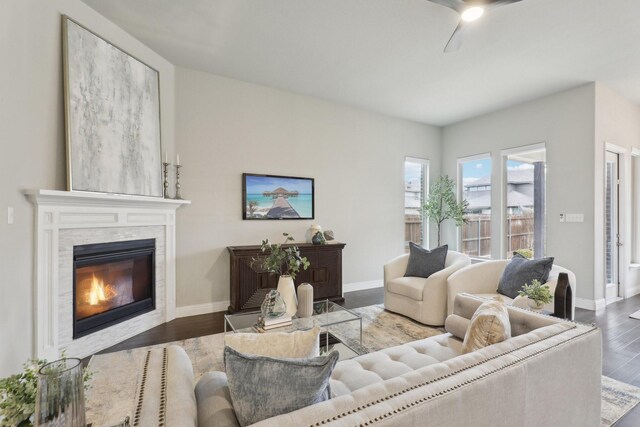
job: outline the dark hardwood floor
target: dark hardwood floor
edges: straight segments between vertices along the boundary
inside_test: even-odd
[[[640,387],[640,320],[629,318],[630,314],[640,309],[640,294],[631,298],[608,305],[606,309],[597,312],[586,310],[576,309],[576,320],[583,323],[594,323],[602,329],[603,339],[603,374],[613,379]],[[637,427],[640,423],[640,405],[638,405],[624,417],[614,425],[617,427]]]
[[[159,344],[223,332],[224,328],[224,312],[213,313],[176,319],[135,336],[114,346],[108,348],[98,353],[101,354],[124,350],[139,347]],[[380,288],[348,293],[345,294],[345,307],[350,308],[355,308],[382,303],[383,299],[383,290]]]
[[[640,321],[628,317],[631,313],[640,309],[640,295],[611,304],[604,310],[598,312],[576,309],[576,320],[583,323],[595,323],[603,330],[603,374],[611,378],[640,387]],[[105,353],[185,339],[223,332],[223,312],[214,313],[177,319],[140,334],[101,352]],[[382,303],[384,291],[380,288],[349,293],[345,294],[345,305],[348,309]],[[640,423],[640,405],[638,405],[616,424],[616,427],[637,427]]]

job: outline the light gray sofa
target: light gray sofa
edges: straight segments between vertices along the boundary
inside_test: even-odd
[[[596,327],[569,322],[514,307],[508,307],[513,336],[508,340],[461,356],[462,341],[472,314],[485,299],[463,293],[455,299],[453,314],[447,318],[445,325],[447,333],[372,353],[337,363],[331,382],[333,399],[260,422],[254,426],[266,427],[335,425],[340,426],[525,426],[599,426],[601,403],[601,331]],[[183,386],[174,391],[169,388],[166,407],[181,411],[181,414],[166,414],[166,420],[183,420],[175,426],[194,426],[194,415],[197,411],[197,426],[237,426],[224,372],[211,372],[204,375],[191,394]],[[189,362],[186,353],[172,349],[179,377],[189,376],[183,367]],[[169,359],[169,381],[175,381],[171,363]]]
[[[447,280],[448,292],[447,314],[453,313],[454,302],[455,296],[461,293],[467,293],[486,298],[491,298],[500,295],[503,301],[508,304],[526,308],[528,305],[528,298],[519,296],[514,299],[509,298],[497,292],[500,279],[504,271],[510,260],[489,260],[470,265],[449,275]],[[547,280],[544,284],[549,286],[551,293],[554,294],[558,281],[559,273],[567,273],[569,281],[572,290],[572,299],[571,306],[572,308],[571,319],[573,319],[575,314],[575,298],[577,291],[577,283],[575,274],[571,271],[558,265],[553,265]],[[554,312],[554,300],[551,303],[544,305],[543,310]]]

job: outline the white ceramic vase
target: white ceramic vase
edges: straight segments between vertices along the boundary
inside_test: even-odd
[[[277,289],[286,305],[286,316],[294,316],[297,311],[297,300],[295,287],[294,282],[291,276],[287,275],[281,275],[278,282]]]
[[[530,308],[534,311],[540,311],[543,309],[544,305],[544,304],[536,302],[536,301],[530,298],[528,300],[528,304]]]

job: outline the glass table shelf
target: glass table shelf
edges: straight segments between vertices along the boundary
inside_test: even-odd
[[[331,328],[350,322],[357,322],[359,329],[359,342],[362,346],[362,318],[357,314],[329,300],[313,302],[313,316],[302,318],[294,316],[290,325],[270,329],[262,332],[266,333],[277,332],[288,332],[308,330],[317,325],[321,328],[320,345],[321,354],[325,354],[336,349],[340,355],[340,360],[351,358],[360,354],[331,332]],[[254,327],[261,313],[258,311],[245,313],[228,314],[224,315],[224,332],[241,333],[258,332]]]

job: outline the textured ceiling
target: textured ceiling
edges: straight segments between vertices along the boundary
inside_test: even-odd
[[[437,125],[448,124],[592,81],[600,81],[640,105],[640,0],[528,0],[495,9],[470,26],[460,51],[444,54],[442,50],[457,23],[458,17],[452,10],[423,0],[83,0],[176,65],[338,102],[390,115]]]

